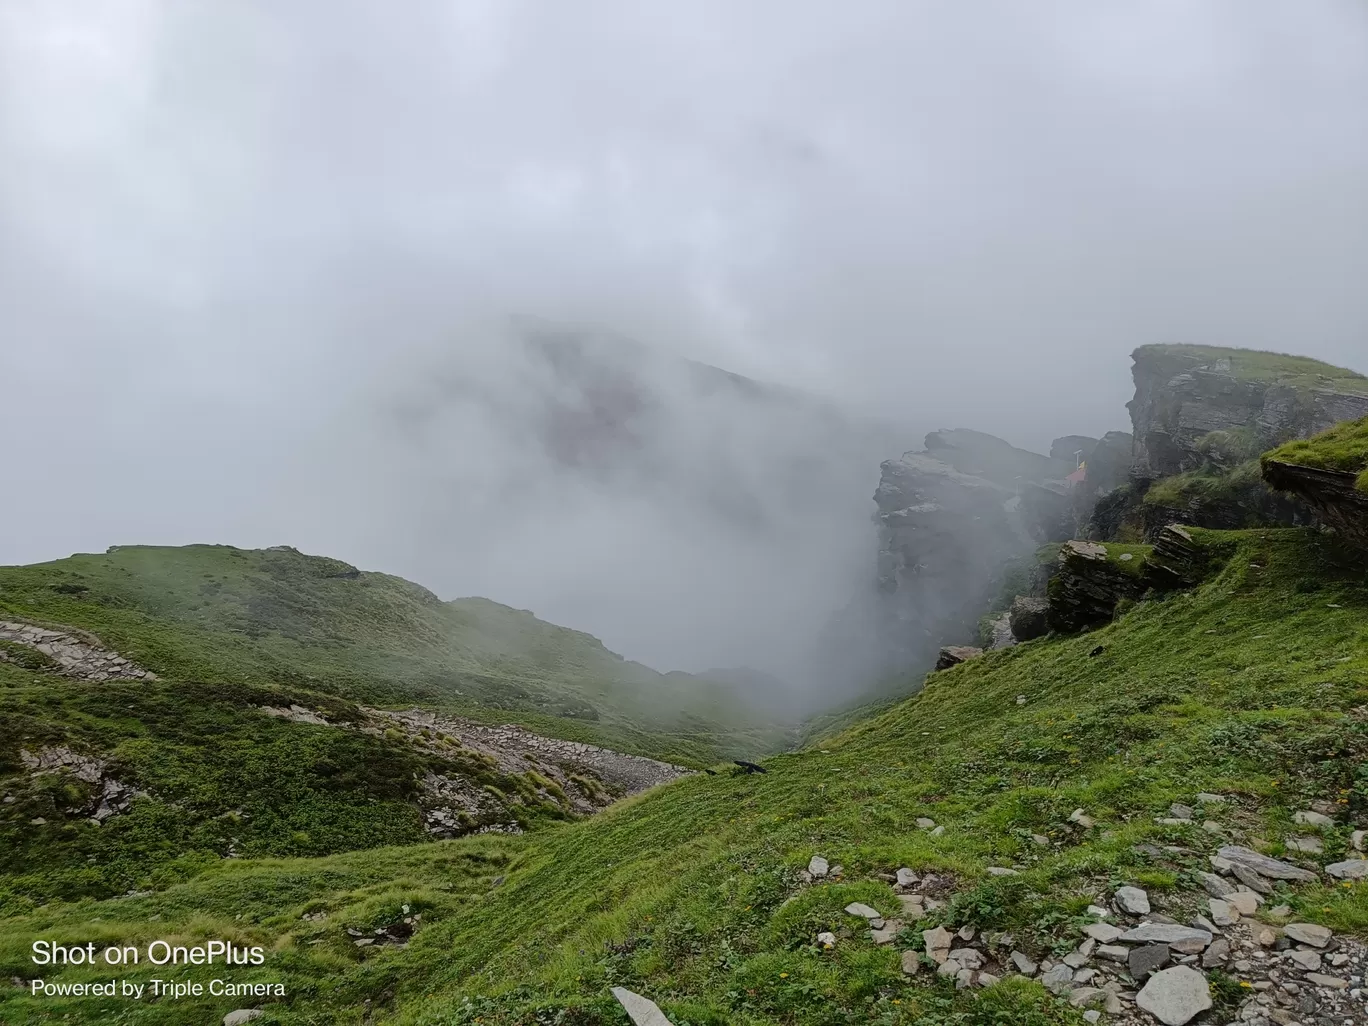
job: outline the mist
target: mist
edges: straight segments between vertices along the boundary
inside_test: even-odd
[[[1149,342],[1195,342],[1292,351],[1368,371],[1368,12],[1355,0],[964,3],[502,2],[322,3],[0,0],[0,433],[7,459],[0,499],[0,563],[30,562],[127,543],[287,544],[417,580],[447,598],[478,593],[599,636],[612,649],[661,669],[748,665],[799,679],[825,626],[872,584],[877,467],[940,426],[972,426],[1042,452],[1056,435],[1127,429],[1128,352]],[[746,376],[728,384],[698,364]]]

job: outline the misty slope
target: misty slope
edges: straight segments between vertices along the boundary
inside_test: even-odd
[[[617,1024],[624,1022],[607,989],[621,983],[656,997],[677,1025],[820,1026],[867,1023],[901,1026],[1082,1023],[1081,1011],[1049,997],[1034,982],[1008,981],[986,990],[956,991],[952,981],[903,978],[897,950],[921,945],[919,930],[940,923],[1010,931],[1034,958],[1076,946],[1087,906],[1124,882],[1145,886],[1158,909],[1186,921],[1198,904],[1194,879],[1221,840],[1195,825],[1159,824],[1171,804],[1207,790],[1230,796],[1211,816],[1226,836],[1314,867],[1346,856],[1349,829],[1368,816],[1363,707],[1368,701],[1368,588],[1360,569],[1340,566],[1324,538],[1310,531],[1191,532],[1210,570],[1199,588],[1141,601],[1094,633],[1030,641],[933,676],[923,693],[806,751],[770,759],[766,776],[698,776],[655,790],[592,819],[520,838],[488,837],[324,859],[227,863],[154,896],[90,905],[54,905],[11,917],[0,945],[0,974],[31,974],[24,957],[33,936],[82,938],[96,916],[103,941],[142,942],[172,930],[185,937],[222,936],[275,946],[270,966],[237,974],[242,979],[284,979],[293,997],[266,1007],[265,1023]],[[950,882],[946,902],[890,947],[876,947],[840,910],[854,900],[895,915],[899,901],[876,874],[903,865],[940,873]],[[1294,917],[1360,933],[1368,929],[1368,887],[1281,886],[1269,904],[1287,902]],[[35,1005],[14,990],[0,1000],[0,1014],[19,1024],[61,1018],[92,1023],[116,1009],[96,1001],[54,1000]],[[203,1022],[235,1006],[230,999],[117,1007],[128,1024]],[[1294,812],[1325,798],[1340,810],[1317,855],[1290,851]],[[355,948],[346,932],[393,922],[404,905],[423,911],[423,924],[407,947]],[[845,866],[844,879],[804,886],[797,875],[815,853]],[[1214,991],[1226,1022],[1243,993],[1232,976]],[[843,932],[833,952],[820,951],[813,938],[827,928]],[[916,827],[922,815],[947,827],[942,837]],[[1080,806],[1097,821],[1090,829],[1068,821]],[[1020,876],[992,876],[985,867],[1016,864]],[[82,969],[65,969],[56,979],[92,978]]]
[[[739,728],[760,724],[715,682],[662,674],[617,656],[589,635],[544,622],[531,614],[476,597],[444,602],[419,585],[381,573],[361,572],[342,562],[286,549],[242,550],[227,546],[148,547],[119,545],[103,555],[78,555],[46,564],[0,568],[0,612],[87,629],[130,658],[171,679],[240,684],[280,683],[373,703],[414,703],[565,719],[633,731],[676,735],[681,744],[694,735],[705,748],[722,721]]]

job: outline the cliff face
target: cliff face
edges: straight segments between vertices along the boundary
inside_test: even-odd
[[[1368,415],[1368,378],[1312,360],[1239,350],[1188,346],[1145,346],[1133,352],[1135,395],[1128,405],[1134,426],[1133,475],[1148,480],[1199,469],[1213,458],[1252,458],[1260,452],[1294,438],[1307,437],[1340,421]]]
[[[942,644],[974,637],[978,620],[998,590],[1004,565],[1013,557],[1031,551],[1038,542],[1019,495],[1021,487],[1061,478],[1074,469],[1074,464],[1016,448],[997,438],[976,431],[937,431],[927,437],[925,450],[882,463],[880,483],[874,497],[879,531],[878,578],[878,640],[886,670],[930,666]]]
[[[1264,478],[1273,488],[1297,494],[1315,509],[1322,520],[1349,543],[1368,552],[1368,493],[1355,486],[1359,475],[1349,472],[1302,466],[1267,458],[1263,463]]]

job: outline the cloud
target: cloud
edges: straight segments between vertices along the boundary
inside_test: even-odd
[[[0,15],[0,436],[21,441],[19,482],[3,502],[0,560],[27,561],[124,542],[286,542],[408,575],[448,595],[479,591],[602,636],[615,648],[661,666],[783,661],[795,635],[811,632],[859,567],[876,464],[939,424],[975,426],[1041,449],[1053,435],[1125,427],[1126,355],[1138,343],[1181,340],[1292,350],[1365,369],[1368,175],[1368,16],[1351,0],[1112,3],[746,3],[506,2],[322,3],[14,0]],[[814,442],[795,424],[790,445],[736,403],[722,412],[651,373],[670,401],[623,475],[566,468],[534,427],[554,390],[507,327],[519,316],[588,327],[824,397],[863,425],[832,453],[869,463],[844,471],[818,459],[803,516],[780,480]]]

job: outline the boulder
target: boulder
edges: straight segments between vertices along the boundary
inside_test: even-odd
[[[1153,973],[1136,997],[1137,1006],[1148,1012],[1167,1026],[1182,1026],[1213,1005],[1207,980],[1202,973],[1187,966],[1176,966]]]
[[[1360,859],[1352,859],[1331,864],[1325,867],[1326,873],[1333,877],[1343,880],[1358,880],[1368,877],[1368,860]]]
[[[1138,982],[1145,980],[1152,973],[1167,964],[1171,956],[1170,947],[1165,943],[1152,943],[1131,950],[1127,962],[1130,974]]]
[[[1322,926],[1308,923],[1289,923],[1283,929],[1286,936],[1295,941],[1318,948],[1323,948],[1328,944],[1332,936],[1332,931]]]
[[[1150,911],[1150,905],[1146,892],[1142,889],[1131,886],[1123,886],[1115,892],[1114,901],[1119,911],[1134,915],[1147,915]]]
[[[1048,599],[1028,596],[1016,596],[1013,601],[1009,613],[1009,621],[1013,637],[1018,641],[1025,641],[1043,636],[1049,632],[1048,614],[1049,610]]]
[[[1055,572],[1048,585],[1048,623],[1051,630],[1063,633],[1072,633],[1112,621],[1118,603],[1124,598],[1138,598],[1146,588],[1139,567],[1112,562],[1105,546],[1091,542],[1072,540],[1061,545]]]
[[[242,1026],[263,1016],[265,1011],[258,1009],[238,1009],[226,1014],[222,1021],[222,1026]]]
[[[672,1026],[669,1020],[655,1003],[640,995],[621,987],[613,987],[611,991],[635,1026]]]
[[[935,666],[935,671],[943,671],[966,661],[980,657],[984,654],[981,648],[969,646],[948,646],[940,648]]]

